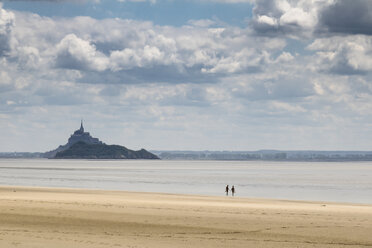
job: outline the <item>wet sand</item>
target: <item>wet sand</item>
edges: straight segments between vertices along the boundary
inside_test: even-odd
[[[77,247],[235,247],[372,247],[372,205],[366,205],[251,199],[235,197],[218,197],[108,191],[20,187],[2,186],[0,190],[0,247],[52,247],[56,248]]]

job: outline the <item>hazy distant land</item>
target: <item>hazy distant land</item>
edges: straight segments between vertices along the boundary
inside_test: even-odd
[[[153,159],[174,160],[227,160],[250,161],[260,160],[265,161],[372,161],[372,151],[319,151],[273,150],[243,151],[171,151],[154,150],[149,152],[144,149],[138,151],[130,150],[123,146],[115,145],[108,145],[104,143],[97,138],[91,136],[89,132],[85,132],[82,121],[80,128],[70,135],[67,144],[58,146],[55,150],[44,152],[0,152],[0,158],[48,158],[71,159]]]
[[[256,151],[151,151],[162,159],[171,160],[242,160],[253,161],[257,160],[268,161],[372,161],[372,151],[300,151],[292,151],[270,150],[260,150]]]
[[[323,161],[372,161],[372,151],[305,151],[264,150],[252,151],[172,151],[152,150],[150,152],[156,155],[161,159],[166,160],[223,160],[256,161]],[[0,158],[41,158],[45,157],[45,153],[37,152],[33,153],[27,152],[0,152]]]

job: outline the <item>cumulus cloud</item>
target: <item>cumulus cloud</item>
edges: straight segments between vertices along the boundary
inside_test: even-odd
[[[18,63],[18,67],[21,69],[25,70],[30,69],[37,70],[40,68],[42,60],[40,56],[40,53],[38,49],[34,47],[26,46],[24,47],[18,47],[16,50],[16,59]]]
[[[327,6],[320,11],[319,18],[319,28],[329,32],[351,34],[363,34],[372,35],[372,2],[368,0],[362,0],[346,1],[338,0]]]
[[[283,52],[276,58],[276,62],[280,63],[281,62],[288,62],[294,60],[294,56],[291,53],[287,52]]]
[[[70,2],[85,2],[90,1],[94,2],[98,2],[101,0],[2,0],[4,3],[5,1],[12,2],[22,1],[25,2],[53,2],[57,3]]]
[[[164,63],[165,56],[164,52],[160,51],[158,47],[147,45],[141,49],[136,51],[132,49],[128,48],[120,51],[113,51],[110,56],[112,65],[112,71],[131,69],[135,67],[150,67],[155,65],[159,63]]]
[[[369,36],[372,34],[372,15],[370,14],[372,9],[372,2],[367,0],[348,1],[336,0],[299,1],[285,0],[263,0],[254,2],[253,18],[250,24],[257,35],[276,37],[286,37],[310,41],[312,43],[307,47],[309,51],[315,52],[314,58],[315,62],[315,70],[327,73],[350,75],[364,74],[369,72],[372,68],[370,59],[371,55],[370,47],[371,45]],[[292,58],[284,54],[276,61],[290,61]]]
[[[290,99],[301,98],[310,96],[314,95],[314,88],[312,82],[299,77],[294,77],[291,75],[279,75],[276,77],[258,81],[247,80],[247,81],[236,85],[231,91],[234,96],[244,98],[250,101],[265,100],[282,100],[287,101]]]
[[[361,35],[353,36],[344,37],[339,36],[328,38],[317,39],[307,47],[309,49],[317,52],[315,56],[317,60],[317,70],[339,74],[356,74],[367,73],[372,70],[372,37]]]
[[[14,20],[15,18],[13,13],[2,8],[2,4],[0,1],[0,57],[9,54],[11,50],[12,46],[12,30],[14,26]]]
[[[84,82],[94,81],[103,82],[146,82],[150,80],[157,82],[196,82],[212,80],[225,75],[239,73],[256,73],[263,70],[272,59],[270,55],[271,51],[280,50],[285,46],[285,41],[281,39],[264,38],[250,36],[247,30],[235,27],[210,27],[211,22],[204,20],[190,22],[192,26],[177,27],[157,26],[149,22],[114,19],[97,20],[89,17],[79,17],[68,19],[54,20],[50,18],[18,13],[20,15],[19,26],[15,32],[17,39],[21,41],[17,49],[19,65],[25,68],[34,68],[42,64],[46,66],[53,65],[57,68],[72,70],[99,72],[108,72],[99,74],[98,78],[86,80]],[[39,26],[38,30],[34,30],[33,26]],[[90,78],[88,74],[80,78]]]
[[[56,66],[62,68],[80,70],[91,70],[102,71],[107,68],[108,60],[103,54],[97,51],[94,45],[90,44],[90,42],[77,37],[75,34],[69,34],[64,37],[56,47]]]
[[[256,1],[253,11],[254,16],[252,22],[252,26],[256,33],[263,35],[290,35],[297,37],[305,36],[307,37],[311,36],[318,22],[318,12],[325,6],[331,3],[331,0],[327,1],[312,1],[302,0],[298,1],[284,0],[263,0],[261,1]]]
[[[198,0],[198,2],[210,2],[225,3],[229,4],[240,3],[252,3],[256,0]],[[195,0],[188,0],[191,1],[197,1]]]
[[[1,92],[6,92],[13,89],[13,85],[11,83],[12,80],[9,74],[5,71],[1,71],[0,74],[0,88]]]
[[[99,20],[88,17],[79,17],[64,19],[55,19],[17,12],[18,24],[13,34],[19,42],[16,55],[21,67],[34,68],[38,66],[59,68],[66,70],[77,70],[82,72],[81,79],[86,82],[126,83],[167,82],[175,83],[215,81],[220,77],[238,73],[256,73],[265,69],[265,65],[272,62],[271,52],[281,50],[286,44],[284,39],[251,36],[249,31],[245,29],[231,26],[217,27],[209,27],[209,25],[188,25],[180,27],[162,26],[155,25],[150,22],[116,19],[109,19]],[[39,27],[36,31],[35,26]]]
[[[157,3],[156,2],[156,0],[116,0],[119,2],[149,2],[153,4]]]
[[[361,34],[372,35],[372,16],[370,15],[372,8],[372,2],[368,0],[345,1],[341,0],[310,0],[312,1],[302,0],[297,1],[291,0],[261,0],[254,2],[253,17],[251,25],[257,34],[274,36],[281,35],[291,36],[297,38],[310,38],[314,35],[332,35],[332,33],[357,34]]]
[[[188,23],[195,26],[200,27],[209,27],[216,24],[216,22],[209,19],[202,19],[200,20],[189,20]]]
[[[186,1],[201,2],[209,2],[224,3],[228,4],[241,3],[251,3],[255,0],[196,0],[188,0]],[[154,4],[158,1],[154,0],[116,0],[119,2],[149,2],[153,4]]]

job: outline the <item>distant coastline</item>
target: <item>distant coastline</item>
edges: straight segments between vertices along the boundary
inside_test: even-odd
[[[151,150],[150,152],[156,155],[163,160],[209,160],[222,161],[226,160],[245,161],[289,161],[328,162],[335,162],[372,161],[372,151],[303,151],[269,150],[247,151],[177,151]],[[30,152],[0,152],[0,158],[5,158],[14,159],[41,158],[45,157],[45,153],[37,152],[34,153]]]
[[[320,162],[324,162],[331,161],[329,162],[356,161],[372,161],[372,151],[305,151],[269,150],[247,151],[154,151],[150,151],[155,154],[160,158],[164,160],[223,160],[250,161],[299,161]]]

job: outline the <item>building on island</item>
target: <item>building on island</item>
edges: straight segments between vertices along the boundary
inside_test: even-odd
[[[89,132],[85,132],[84,129],[83,125],[83,121],[81,121],[81,125],[80,128],[73,133],[68,140],[67,144],[63,145],[61,145],[57,148],[54,150],[44,153],[44,157],[51,158],[53,158],[58,152],[66,150],[72,146],[74,144],[81,141],[87,144],[105,144],[97,138],[92,137]]]
[[[102,142],[97,138],[92,137],[89,132],[84,132],[83,121],[81,121],[81,124],[80,129],[76,130],[70,137],[67,144],[70,146],[78,142],[82,141],[88,144],[103,144],[103,142]]]

